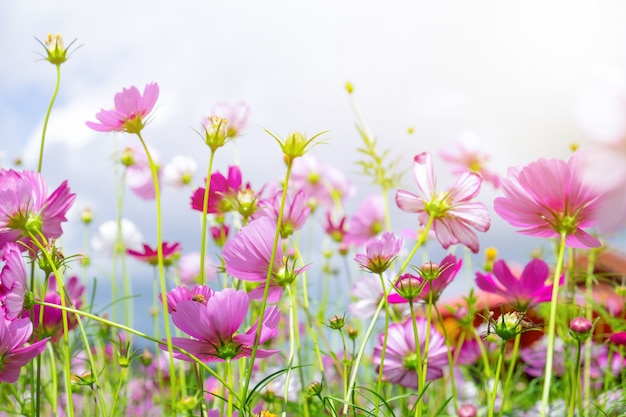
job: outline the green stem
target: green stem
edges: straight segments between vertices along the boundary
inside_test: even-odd
[[[545,373],[540,412],[540,417],[545,417],[546,415],[549,401],[550,391],[552,381],[553,367],[554,351],[556,335],[556,315],[558,302],[559,286],[561,273],[564,261],[566,232],[561,232],[558,252],[558,256],[553,281],[552,296],[550,304],[550,312],[548,326],[548,341],[546,359]]]
[[[581,341],[577,341],[577,346],[575,366],[574,374],[572,380],[572,392],[570,396],[570,402],[569,406],[568,417],[573,417],[574,413],[575,405],[577,404],[578,390],[580,383],[581,359],[581,355],[582,345]],[[609,367],[610,370],[610,364]]]
[[[290,347],[286,370],[283,397],[283,416],[285,416],[287,407],[290,384],[290,380],[293,367],[293,362],[295,355],[296,345],[295,338],[296,340],[297,324],[296,319],[297,301],[294,293],[292,290],[291,285],[286,285],[286,289],[290,303],[289,310],[289,343]]]
[[[517,360],[521,338],[521,332],[518,332],[515,338],[512,356],[510,359],[506,377],[503,387],[503,392],[499,416],[502,417],[505,409],[506,401],[510,392],[511,388],[510,384],[515,367],[515,364]]]
[[[416,370],[418,383],[418,402],[415,408],[415,416],[420,417],[423,412],[423,394],[420,390],[420,384],[422,380],[422,374],[423,370],[421,345],[419,342],[419,335],[416,320],[415,308],[414,307],[413,300],[410,300],[409,303],[410,312],[410,316],[412,321],[413,333],[416,348],[417,362]]]
[[[144,149],[149,162],[155,191],[155,199],[157,214],[157,255],[159,276],[161,295],[163,306],[163,316],[167,348],[169,357],[170,385],[172,393],[171,399],[172,413],[175,408],[176,402],[176,394],[178,386],[176,382],[176,373],[173,355],[173,351],[172,338],[168,314],[168,310],[167,291],[165,279],[164,266],[162,228],[161,223],[162,219],[160,189],[157,173],[157,168],[145,142],[142,137],[140,132],[136,132],[137,135]]]
[[[444,338],[446,344],[449,367],[449,372],[451,387],[453,395],[454,406],[456,411],[458,412],[459,405],[458,400],[458,395],[456,387],[454,371],[454,360],[452,352],[452,346],[450,345],[450,341],[444,321],[438,306],[435,303],[435,309],[439,323],[441,323],[442,330]],[[462,332],[460,339],[464,337],[464,332]]]
[[[208,170],[205,183],[205,191],[203,201],[202,219],[201,240],[201,247],[200,251],[201,255],[200,260],[200,275],[199,284],[204,286],[205,278],[205,258],[207,235],[207,217],[209,196],[211,184],[211,179],[212,169],[215,153],[212,149],[211,151],[209,163]]]
[[[55,88],[45,116],[43,128],[39,154],[38,167],[37,172],[41,174],[42,168],[43,158],[43,154],[48,123],[52,108],[56,99],[59,90],[61,73],[60,70],[60,64],[56,64],[56,70],[57,74]]]
[[[585,282],[585,301],[587,306],[585,310],[585,317],[591,322],[593,322],[593,297],[593,285],[594,271],[597,252],[596,248],[589,251]],[[581,400],[583,404],[588,404],[591,397],[591,366],[585,366],[583,376],[583,391]],[[585,341],[584,363],[590,364],[591,360],[592,336]],[[586,411],[584,417],[587,417],[588,413]]]
[[[427,315],[426,331],[424,347],[422,366],[421,381],[419,389],[425,390],[426,386],[426,380],[428,364],[428,355],[432,322],[432,308],[433,302],[432,298],[433,294],[432,285],[432,280],[429,284],[429,297],[428,302],[426,307],[427,309],[426,313]],[[418,401],[418,408],[423,407],[423,401]],[[418,342],[416,340],[416,345]]]
[[[385,312],[385,324],[383,338],[383,342],[381,352],[381,356],[379,368],[379,373],[377,382],[376,411],[376,415],[378,415],[379,408],[379,404],[381,397],[381,391],[383,379],[383,374],[384,362],[386,353],[388,336],[389,320],[389,306],[387,288],[384,277],[383,277],[382,273],[378,273],[381,283],[383,292],[383,296]]]
[[[497,390],[499,383],[500,376],[503,360],[506,345],[506,341],[503,340],[501,343],[500,354],[499,353],[496,369],[496,371],[493,384],[493,388],[488,411],[488,417],[493,417],[494,414],[495,404],[497,396]]]

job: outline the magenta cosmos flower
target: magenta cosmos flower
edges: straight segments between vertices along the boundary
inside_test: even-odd
[[[443,160],[453,165],[453,174],[460,174],[467,172],[472,172],[480,175],[483,180],[489,182],[497,189],[500,184],[500,179],[498,175],[490,171],[486,166],[490,158],[488,154],[483,151],[480,137],[476,133],[469,131],[465,131],[460,134],[457,142],[456,149],[452,151],[448,150],[444,150],[439,154]]]
[[[286,238],[293,234],[293,232],[302,228],[309,216],[311,209],[308,203],[307,195],[301,190],[292,195],[292,192],[288,192],[286,201],[283,212],[280,231],[281,237]],[[273,194],[271,198],[259,201],[258,209],[252,217],[255,218],[266,216],[273,220],[276,224],[280,211],[282,196],[282,189]]]
[[[523,167],[509,168],[507,177],[502,183],[504,197],[495,198],[494,205],[495,212],[513,226],[523,228],[517,232],[527,235],[543,237],[559,237],[561,233],[566,233],[566,246],[580,248],[597,247],[601,245],[600,241],[582,229],[590,227],[595,223],[593,216],[596,209],[601,203],[600,193],[582,182],[579,165],[576,158],[572,157],[568,162],[557,159],[540,159]]]
[[[107,110],[102,109],[95,115],[99,122],[86,122],[87,126],[96,131],[105,132],[117,131],[131,133],[139,133],[145,125],[148,115],[153,109],[159,94],[159,88],[157,83],[150,83],[145,86],[143,96],[135,86],[128,88],[123,88],[122,92],[117,93],[114,98],[115,109]]]
[[[52,337],[53,341],[57,341],[63,335],[63,312],[59,309],[47,306],[43,307],[43,322],[41,326],[39,319],[41,306],[35,304],[34,309],[34,323],[36,335],[34,339],[39,340],[43,338]],[[65,288],[68,295],[71,300],[71,305],[76,309],[80,309],[83,304],[83,296],[86,288],[75,275],[65,281]],[[44,301],[48,303],[61,305],[61,299],[59,294],[55,275],[50,275],[48,287],[48,292],[46,293]],[[76,327],[77,321],[73,314],[69,314],[69,331]]]
[[[280,300],[283,286],[291,283],[304,268],[298,269],[289,268],[283,255],[282,243],[279,239],[273,265],[270,265],[273,244],[276,231],[276,223],[266,216],[252,221],[244,227],[232,238],[226,242],[223,251],[223,256],[226,272],[233,277],[243,280],[265,284],[268,272],[273,271],[267,301],[274,304]],[[261,299],[264,292],[263,284],[249,292],[250,299]]]
[[[41,234],[47,239],[60,237],[63,232],[61,223],[67,221],[66,214],[75,200],[75,194],[71,193],[66,180],[49,195],[46,183],[42,175],[31,171],[16,172],[18,171],[0,169],[0,250],[8,242],[21,242],[25,245],[19,245],[20,250],[24,251],[27,247],[36,250],[31,237]]]
[[[3,247],[2,259],[5,263],[0,274],[0,298],[4,312],[4,316],[9,320],[14,320],[23,312],[24,306],[24,300],[27,289],[27,273],[25,264],[19,247],[16,243],[10,242]]]
[[[417,348],[412,321],[408,319],[403,324],[395,323],[389,326],[385,358],[383,368],[383,380],[412,389],[418,389],[417,369],[418,363]],[[428,365],[426,375],[426,380],[431,381],[442,377],[444,368],[448,367],[448,353],[444,337],[435,329],[431,327],[427,359]],[[425,340],[428,327],[425,318],[417,317],[416,321],[421,355],[425,355]],[[380,366],[381,357],[384,334],[380,334],[379,339],[379,345],[374,348],[373,363]]]
[[[255,340],[258,323],[254,323],[246,333],[238,333],[240,327],[246,318],[250,300],[245,291],[228,288],[214,294],[204,303],[191,300],[178,302],[175,309],[171,314],[172,320],[178,328],[195,339],[179,338],[172,338],[173,344],[187,351],[205,362],[222,361],[250,356]],[[269,340],[276,334],[280,313],[276,307],[271,307],[265,311],[261,333],[259,339],[259,344],[263,344]],[[257,357],[264,358],[278,352],[278,350],[270,350],[258,349]],[[179,359],[191,361],[188,356],[179,352],[174,352],[174,356]],[[166,349],[162,344],[161,349]]]
[[[177,287],[167,293],[166,297],[168,306],[168,312],[171,313],[176,310],[179,302],[184,301],[194,301],[206,305],[208,300],[213,296],[214,292],[211,288],[205,285],[197,285],[193,288],[183,287]],[[158,299],[162,302],[161,295]]]
[[[233,210],[233,203],[236,199],[239,191],[242,187],[242,175],[239,166],[230,166],[226,177],[218,171],[211,175],[209,192],[207,213],[222,215]],[[205,187],[199,187],[194,192],[191,198],[191,205],[192,209],[202,212],[205,194]],[[248,184],[245,188],[249,188]]]
[[[374,238],[369,240],[366,245],[366,254],[357,254],[354,259],[359,264],[361,268],[377,274],[386,271],[397,256],[401,249],[403,244],[402,239],[397,237],[391,232],[385,232],[378,238]]]
[[[462,260],[457,258],[453,254],[448,254],[439,264],[429,263],[424,264],[418,271],[420,275],[405,274],[398,278],[395,287],[398,293],[390,294],[388,298],[389,303],[407,303],[408,299],[401,294],[412,296],[426,302],[431,298],[433,303],[438,301],[442,293],[457,275],[462,266]],[[414,294],[416,289],[420,290],[418,294]]]
[[[515,277],[504,260],[499,260],[494,263],[493,270],[493,274],[487,274],[479,272],[476,273],[476,284],[483,291],[499,295],[515,304],[518,311],[525,311],[531,306],[543,302],[551,301],[552,291],[552,284],[545,284],[550,274],[548,265],[543,260],[537,259],[533,259],[527,264],[519,277]]]
[[[478,195],[482,179],[476,174],[467,172],[462,174],[449,190],[437,193],[435,189],[435,181],[431,157],[429,153],[424,152],[414,157],[413,171],[414,177],[422,196],[403,190],[398,190],[396,194],[396,203],[402,211],[417,213],[420,225],[426,225],[432,215],[433,219],[432,227],[438,240],[446,249],[453,244],[462,243],[475,253],[479,250],[478,237],[471,228],[484,232],[490,228],[490,217],[487,209],[482,203],[470,201]]]
[[[137,260],[153,265],[158,265],[158,247],[152,248],[148,245],[144,243],[143,246],[143,251],[139,251],[127,248],[126,253]],[[171,266],[180,256],[181,248],[180,243],[176,242],[176,243],[163,242],[162,245],[163,260],[165,266]]]
[[[12,320],[8,320],[0,316],[0,382],[14,383],[18,380],[21,368],[45,350],[48,339],[41,340],[24,347],[24,345],[29,342],[33,328],[31,321],[27,318]]]

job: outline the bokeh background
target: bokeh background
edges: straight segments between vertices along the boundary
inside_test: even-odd
[[[116,216],[112,155],[116,150],[137,141],[134,136],[93,132],[84,125],[101,108],[112,108],[114,94],[127,86],[158,82],[161,92],[152,123],[144,130],[144,137],[159,154],[162,165],[176,155],[194,156],[200,167],[193,184],[201,184],[210,153],[193,130],[216,103],[246,102],[251,110],[249,125],[241,139],[217,152],[216,170],[237,162],[255,189],[280,178],[285,170],[279,148],[263,129],[283,136],[294,129],[312,134],[327,130],[328,144],[315,147],[311,152],[317,158],[340,168],[353,179],[358,191],[347,205],[353,210],[374,190],[356,166],[360,139],[355,127],[356,119],[343,85],[349,80],[355,87],[354,97],[379,144],[401,158],[401,167],[408,170],[414,153],[453,148],[460,133],[469,130],[481,136],[493,170],[503,175],[508,167],[547,157],[568,158],[571,144],[585,145],[590,139],[580,120],[605,121],[608,129],[624,121],[615,100],[590,100],[599,91],[621,94],[626,84],[626,3],[607,1],[504,2],[494,1],[387,2],[326,0],[311,2],[277,1],[137,1],[115,0],[104,2],[55,1],[51,2],[23,0],[0,4],[0,146],[2,167],[9,168],[20,157],[23,168],[35,169],[44,115],[55,83],[55,68],[39,57],[43,50],[33,37],[43,40],[48,33],[61,33],[67,43],[76,38],[71,59],[62,66],[61,88],[49,125],[43,172],[52,188],[66,178],[78,197],[62,243],[66,254],[81,252],[98,225]],[[199,216],[188,209],[190,190],[164,190],[164,239],[182,242],[185,253],[199,248]],[[525,264],[532,250],[546,242],[521,236],[494,214],[491,232],[481,235],[481,247],[497,246],[502,256]],[[155,206],[127,192],[123,215],[137,223],[146,241],[155,244]],[[150,299],[152,274],[149,267],[130,262],[133,284],[140,296],[137,315],[144,314]],[[92,276],[102,280],[101,290],[106,297],[106,257],[95,258]],[[396,231],[417,226],[414,217],[396,211],[392,222]],[[449,168],[436,156],[435,161],[440,185],[452,184]],[[85,206],[94,210],[94,222],[86,231],[78,217]],[[489,208],[498,192],[486,185],[480,198]],[[471,285],[470,272],[449,294],[458,294]],[[411,176],[405,176],[405,188],[415,189]]]

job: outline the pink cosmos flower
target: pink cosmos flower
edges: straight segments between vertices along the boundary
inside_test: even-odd
[[[25,245],[18,245],[20,250],[24,251],[28,248],[35,251],[35,246],[31,239],[30,235],[38,236],[40,232],[48,239],[60,237],[63,232],[61,223],[67,221],[66,214],[75,200],[75,194],[71,193],[66,180],[49,195],[46,183],[41,174],[30,171],[16,172],[18,171],[0,169],[0,250],[8,242],[21,242]]]
[[[166,185],[180,189],[190,184],[197,169],[197,164],[194,158],[177,155],[163,168],[163,180]]]
[[[125,163],[126,168],[125,175],[125,181],[131,191],[144,200],[154,200],[156,196],[153,178],[149,160],[143,148],[130,145],[123,151],[132,159]],[[159,155],[157,151],[149,147],[149,151],[154,163],[157,165],[157,179],[161,184],[161,177],[162,173],[159,167]]]
[[[374,238],[369,240],[366,245],[366,254],[357,254],[354,259],[359,264],[361,268],[377,274],[386,271],[397,256],[401,249],[403,244],[402,239],[397,237],[391,232],[385,232],[378,238]]]
[[[454,255],[449,254],[438,264],[426,263],[419,269],[420,275],[406,274],[400,276],[395,284],[398,293],[390,294],[388,298],[389,303],[405,303],[409,301],[401,295],[403,286],[407,278],[416,280],[410,285],[416,285],[422,288],[417,298],[427,303],[432,294],[432,302],[438,301],[442,293],[457,275],[462,266],[462,259],[458,259]]]
[[[255,340],[258,323],[254,323],[246,333],[238,333],[240,327],[244,321],[248,311],[250,300],[245,291],[227,288],[219,292],[214,293],[205,304],[195,301],[179,301],[171,314],[172,320],[177,328],[194,338],[172,338],[173,344],[187,351],[205,362],[222,361],[250,356]],[[276,334],[280,311],[275,307],[270,307],[265,313],[261,333],[259,339],[260,344],[267,342]],[[258,358],[265,358],[279,351],[272,350],[258,349],[256,353]],[[191,361],[189,357],[179,352],[174,352],[174,356],[179,359]],[[161,344],[162,349],[166,348]]]
[[[499,295],[503,297],[516,305],[516,310],[521,311],[525,311],[531,306],[540,303],[550,301],[552,296],[552,284],[545,284],[550,274],[549,267],[543,260],[537,259],[532,259],[526,266],[519,277],[514,276],[504,260],[499,260],[494,263],[493,270],[493,275],[486,273],[476,272],[476,283],[479,288],[486,292]],[[561,282],[565,279],[561,276]]]
[[[362,245],[370,239],[380,234],[384,230],[385,214],[385,207],[383,197],[379,195],[370,195],[358,208],[357,213],[352,216],[349,221],[347,233],[345,237],[347,242],[357,245]]]
[[[36,333],[36,341],[46,337],[52,337],[53,342],[57,340],[62,336],[63,332],[62,318],[63,312],[59,309],[48,307],[43,307],[43,322],[41,326],[39,321],[41,305],[34,305],[34,318],[33,322]],[[71,300],[71,304],[75,309],[80,309],[83,304],[83,296],[85,291],[85,287],[76,276],[73,276],[65,282],[65,288]],[[58,292],[56,278],[54,274],[49,277],[48,290],[43,301],[54,304],[61,305],[61,299]],[[68,316],[69,331],[75,327],[77,322],[75,317],[70,313]]]
[[[176,310],[178,304],[182,301],[194,301],[206,305],[209,299],[213,296],[214,292],[211,288],[205,285],[197,285],[193,288],[183,287],[177,287],[166,294],[168,308],[168,312],[171,313]],[[160,295],[159,297],[162,304],[162,301]]]
[[[223,252],[223,256],[226,272],[236,278],[243,280],[265,284],[268,270],[272,270],[272,277],[268,295],[268,302],[275,303],[280,300],[283,285],[291,283],[295,277],[302,269],[290,271],[283,257],[282,244],[279,240],[273,266],[270,262],[276,227],[275,222],[266,216],[252,221],[244,227],[232,238],[226,242]],[[264,284],[249,292],[250,299],[261,299],[264,291]]]
[[[239,166],[230,166],[228,170],[228,178],[219,172],[215,172],[211,176],[208,203],[208,213],[223,214],[233,210],[233,200],[235,200],[238,192],[242,187],[242,176]],[[205,187],[199,187],[194,192],[191,198],[191,205],[192,209],[202,212],[205,193]],[[249,188],[248,184],[245,188]]]
[[[336,168],[328,164],[322,163],[310,154],[307,154],[302,157],[294,160],[291,176],[291,186],[296,190],[303,190],[309,199],[309,204],[313,207],[320,205],[324,206],[328,208],[332,208],[336,201],[340,202],[353,195],[355,191],[354,186],[344,174]]]
[[[338,221],[333,220],[333,215],[331,211],[327,211],[325,221],[324,229],[327,234],[336,242],[340,243],[344,241],[344,238],[347,233],[346,216],[342,216]]]
[[[182,283],[188,286],[198,281],[200,276],[200,260],[201,256],[200,252],[193,252],[181,256],[177,265],[178,269],[178,277]],[[216,278],[216,269],[205,259],[204,269],[205,267],[205,279],[212,280]]]
[[[385,359],[383,367],[383,380],[414,389],[418,388],[417,372],[416,371],[418,363],[417,350],[412,321],[408,319],[403,323],[396,323],[389,325]],[[448,353],[444,337],[435,329],[431,327],[427,361],[428,365],[426,375],[426,380],[431,381],[442,377],[444,369],[448,367]],[[418,332],[420,351],[423,355],[425,351],[425,341],[427,329],[427,322],[425,318],[417,317],[416,321]],[[384,334],[380,334],[379,339],[379,344],[374,348],[373,363],[380,366],[381,357]]]
[[[158,265],[158,251],[156,247],[153,250],[149,245],[144,243],[143,246],[143,251],[139,251],[127,248],[126,253],[139,261],[147,263],[151,265]],[[163,261],[165,266],[170,266],[180,257],[181,247],[180,243],[176,242],[177,243],[162,242]]]
[[[414,157],[413,173],[418,187],[424,197],[404,190],[398,190],[396,194],[396,202],[399,208],[404,211],[418,213],[418,218],[420,225],[427,225],[430,215],[434,217],[432,227],[438,240],[446,250],[451,244],[462,243],[475,253],[479,250],[478,238],[470,226],[483,233],[490,228],[490,217],[487,209],[482,203],[470,201],[478,195],[482,179],[474,173],[463,173],[449,190],[437,194],[435,188],[435,181],[431,157],[429,153],[424,152]]]
[[[377,277],[373,275],[366,275],[356,280],[352,287],[351,292],[354,301],[349,306],[350,313],[358,318],[365,319],[372,317],[380,301],[384,294],[381,280]]]
[[[293,232],[302,228],[309,216],[311,209],[307,202],[307,198],[304,192],[301,190],[293,195],[288,191],[283,214],[280,234],[282,238],[288,238]],[[260,201],[257,210],[252,218],[258,218],[266,215],[276,223],[279,215],[282,197],[282,189],[274,193],[269,199]]]
[[[132,133],[139,133],[145,125],[148,115],[153,109],[159,94],[159,88],[157,83],[150,83],[145,86],[143,96],[135,86],[128,88],[123,88],[122,92],[117,93],[114,98],[115,109],[107,110],[102,109],[95,115],[99,122],[86,122],[87,126],[94,130],[102,132],[107,132],[116,131]]]
[[[592,214],[601,203],[601,194],[581,181],[581,170],[576,157],[572,156],[568,162],[557,159],[540,159],[520,168],[509,168],[506,179],[502,182],[504,197],[497,197],[494,202],[494,209],[502,218],[514,226],[523,228],[517,232],[527,235],[543,237],[559,237],[560,233],[566,233],[566,246],[580,248],[597,247],[601,245],[600,241],[582,229],[594,226],[595,220]]]
[[[27,289],[27,273],[25,264],[19,247],[16,243],[10,242],[3,247],[2,259],[5,264],[0,275],[0,299],[4,312],[4,317],[9,320],[14,320],[23,312],[24,306],[24,300]]]
[[[500,179],[498,175],[493,173],[485,166],[490,158],[488,154],[483,151],[480,137],[474,132],[467,131],[461,133],[458,138],[456,152],[452,152],[448,150],[441,151],[440,155],[443,160],[453,165],[453,174],[461,174],[465,172],[472,172],[480,175],[483,180],[491,183],[497,189],[500,184]]]
[[[15,383],[18,379],[20,374],[21,368],[45,350],[48,338],[33,343],[27,346],[23,346],[29,342],[33,329],[33,325],[29,318],[24,318],[12,320],[8,320],[4,317],[0,317],[0,359],[0,382]]]

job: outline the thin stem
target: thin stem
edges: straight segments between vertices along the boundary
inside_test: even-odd
[[[45,116],[40,147],[37,173],[41,173],[42,169],[43,158],[43,154],[48,123],[52,108],[56,99],[59,90],[61,73],[60,68],[60,63],[56,65],[56,72],[57,74],[55,88]]]
[[[495,377],[494,376],[493,388],[491,396],[490,403],[488,411],[488,417],[493,417],[494,414],[495,404],[497,396],[497,392],[504,355],[506,343],[507,342],[503,340],[501,344],[500,352],[497,363]]]
[[[201,255],[200,260],[200,275],[199,284],[204,286],[205,278],[205,259],[207,235],[207,217],[209,196],[211,184],[211,179],[212,169],[214,158],[215,153],[212,149],[211,151],[209,163],[208,170],[205,183],[205,191],[203,201],[202,219],[201,240],[201,247],[200,251]]]
[[[379,373],[377,382],[376,411],[378,416],[378,409],[381,396],[381,391],[383,379],[383,371],[385,358],[387,347],[388,334],[389,322],[389,307],[387,287],[385,280],[382,273],[378,273],[381,283],[383,292],[383,296],[385,312],[385,324],[383,338],[383,342],[381,351],[381,355],[379,369]]]
[[[501,406],[499,416],[502,417],[504,412],[505,404],[511,389],[510,385],[513,373],[515,368],[515,364],[517,360],[521,338],[521,332],[518,332],[514,340],[514,345],[512,355],[510,359],[506,377],[503,387],[502,403]]]
[[[290,347],[285,376],[285,379],[283,395],[283,417],[286,416],[286,410],[288,401],[288,397],[290,385],[290,380],[293,367],[293,362],[295,355],[296,345],[295,338],[296,340],[297,324],[296,319],[297,301],[295,297],[295,294],[292,290],[291,285],[287,285],[286,287],[290,304],[289,309],[289,343]]]
[[[452,347],[450,343],[450,339],[448,335],[444,320],[437,304],[435,304],[435,310],[437,314],[437,318],[441,326],[447,350],[448,361],[449,365],[449,372],[451,387],[453,395],[454,406],[456,411],[458,412],[459,405],[458,402],[458,395],[456,387],[454,371],[454,360],[452,352]],[[466,333],[462,331],[460,339],[464,339]],[[462,344],[458,345],[461,346]]]
[[[412,321],[413,333],[416,348],[417,362],[416,370],[418,382],[418,402],[415,408],[415,416],[420,417],[423,412],[423,398],[420,391],[420,384],[422,380],[422,374],[423,370],[422,361],[423,355],[422,357],[421,345],[419,339],[419,335],[417,326],[415,310],[413,300],[409,301],[410,316]]]
[[[578,392],[578,388],[580,384],[581,360],[581,355],[582,345],[581,341],[577,341],[576,359],[575,364],[574,377],[572,381],[572,392],[570,396],[570,402],[569,406],[568,417],[574,417],[574,412],[575,406],[577,402]]]
[[[168,310],[167,291],[165,279],[164,266],[162,228],[161,223],[162,219],[160,190],[157,172],[157,168],[145,142],[142,137],[140,132],[136,133],[144,149],[149,162],[155,191],[155,199],[157,214],[157,256],[161,296],[163,307],[163,316],[167,348],[169,357],[170,387],[173,394],[171,400],[172,410],[175,410],[176,400],[176,393],[178,385],[176,382],[176,372],[174,363],[172,338],[168,314]]]
[[[565,243],[566,233],[561,231],[560,238],[558,256],[553,281],[552,296],[550,304],[550,312],[548,326],[548,342],[546,360],[545,373],[540,412],[540,417],[545,417],[547,412],[551,386],[553,370],[554,351],[556,335],[556,316],[558,300],[560,277],[564,261]]]

